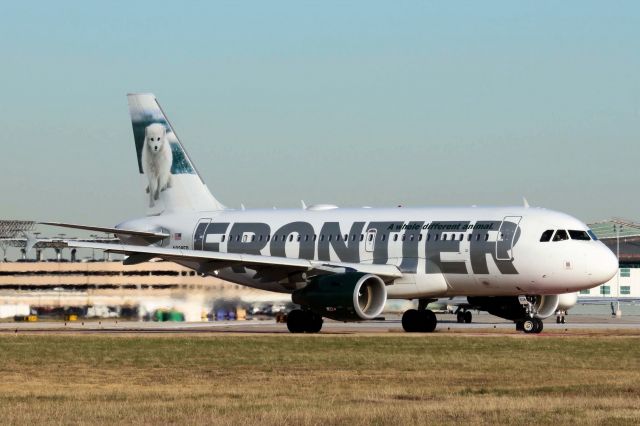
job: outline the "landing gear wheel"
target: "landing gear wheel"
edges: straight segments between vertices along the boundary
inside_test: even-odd
[[[456,317],[457,323],[463,323],[465,319],[464,320],[464,315],[465,313],[461,311],[459,311],[458,313],[457,311]]]
[[[522,329],[526,334],[535,333],[536,331],[536,322],[534,318],[529,318],[522,321]]]
[[[534,333],[537,334],[543,330],[544,326],[542,320],[538,318],[528,318],[521,321],[522,327],[522,331],[528,334]],[[518,329],[518,326],[515,327]]]
[[[310,311],[307,311],[308,318],[307,319],[307,328],[304,330],[308,333],[319,333],[323,325],[323,317]]]
[[[465,311],[463,315],[464,323],[466,323],[468,324],[472,322],[472,317],[473,319],[472,312],[470,311]]]
[[[407,332],[432,332],[435,330],[437,323],[437,319],[434,313],[430,310],[420,310],[410,309],[403,314],[402,321],[403,329]]]
[[[420,321],[420,315],[418,310],[414,309],[410,309],[405,311],[402,317],[402,325],[405,332],[415,332],[419,331],[418,329],[418,325]]]
[[[544,326],[544,325],[541,319],[537,318],[534,318],[536,325],[534,333],[538,334],[539,333],[543,330]]]
[[[436,327],[437,323],[437,319],[434,313],[430,310],[426,310],[422,311],[419,311],[420,317],[419,332],[427,332],[429,333],[434,331]]]
[[[288,330],[292,333],[301,333],[305,332],[307,316],[305,312],[299,309],[295,309],[290,312],[287,316],[287,326]]]
[[[321,330],[323,323],[323,317],[311,311],[296,309],[290,312],[287,317],[287,328],[292,333],[317,333]]]

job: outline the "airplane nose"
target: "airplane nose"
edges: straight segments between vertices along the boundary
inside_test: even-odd
[[[594,285],[599,285],[605,283],[613,278],[618,273],[619,265],[618,259],[612,251],[602,243],[600,243],[595,251],[593,250],[590,261],[588,265],[591,280]]]

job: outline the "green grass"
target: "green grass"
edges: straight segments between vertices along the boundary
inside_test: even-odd
[[[113,423],[326,424],[470,423],[475,424],[587,423],[632,424],[640,423],[640,339],[636,337],[584,337],[497,336],[475,337],[448,335],[312,336],[270,335],[165,335],[161,336],[83,335],[17,335],[0,335],[0,412],[3,423]]]

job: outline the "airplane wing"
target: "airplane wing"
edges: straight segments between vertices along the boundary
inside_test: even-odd
[[[67,243],[68,247],[95,249],[113,253],[119,253],[129,256],[123,263],[128,264],[134,264],[158,258],[183,264],[187,263],[196,265],[198,272],[205,273],[228,267],[240,268],[245,267],[257,271],[258,278],[262,278],[266,281],[278,281],[295,275],[304,273],[308,276],[348,272],[357,272],[370,273],[378,276],[388,283],[403,276],[402,272],[394,265],[350,263],[344,262],[333,262],[259,255],[235,253],[228,253],[204,251],[165,248],[153,246],[147,246],[95,243],[69,240]]]

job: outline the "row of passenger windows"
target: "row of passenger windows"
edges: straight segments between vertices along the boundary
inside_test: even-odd
[[[541,234],[540,242],[555,241],[553,242],[568,240],[570,239],[575,240],[579,240],[588,241],[592,239],[597,240],[596,236],[591,231],[573,230],[546,230]]]
[[[464,241],[466,235],[462,233],[459,234],[453,233],[432,234],[430,233],[426,235],[426,240],[443,241]],[[271,241],[271,235],[264,236],[258,235],[236,234],[238,235],[229,235],[228,241],[249,242],[260,241]],[[347,235],[331,234],[328,235],[320,234],[320,241],[331,241],[335,239],[337,241],[354,241],[358,238],[356,234]],[[413,241],[417,238],[418,242],[423,240],[423,234],[403,234],[400,239],[397,233],[389,241],[404,241],[408,238],[409,241]],[[279,236],[277,235],[273,236],[273,241],[288,241],[292,242],[294,238],[294,234],[284,234]],[[302,240],[307,241],[317,241],[317,235],[305,235],[304,239],[298,234],[294,239],[298,242]],[[483,240],[488,242],[489,234],[475,234],[475,241]],[[373,241],[375,234],[370,232],[367,237],[367,241]],[[383,233],[380,237],[380,241],[386,241],[387,235]],[[366,234],[359,234],[359,241],[363,241]],[[467,234],[467,241],[471,241],[473,236],[472,234]],[[225,242],[227,236],[222,234],[221,242]],[[501,240],[503,236],[501,233]]]

